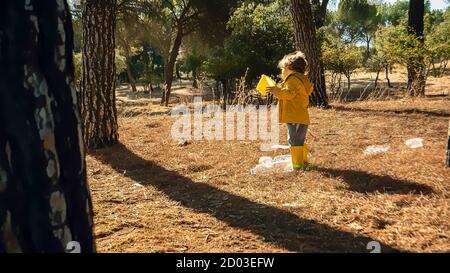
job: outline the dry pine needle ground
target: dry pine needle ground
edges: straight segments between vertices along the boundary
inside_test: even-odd
[[[375,239],[382,244],[382,251],[450,252],[449,182],[450,169],[444,167],[447,128],[450,115],[450,100],[443,98],[336,104],[329,110],[311,109],[313,138],[309,137],[314,164],[320,166],[319,170],[261,176],[250,175],[249,170],[257,164],[259,157],[281,155],[284,151],[260,152],[258,141],[194,141],[181,148],[170,136],[170,129],[174,119],[166,115],[138,115],[120,118],[120,145],[91,153],[88,157],[88,175],[94,203],[97,244],[99,252],[355,252],[367,252],[366,243]],[[390,145],[390,151],[382,155],[367,156],[362,153],[368,145]],[[423,148],[411,149],[404,145],[404,140],[420,136],[425,140]],[[285,145],[286,128],[281,127],[281,139]]]

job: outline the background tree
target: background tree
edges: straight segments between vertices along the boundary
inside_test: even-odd
[[[349,38],[350,42],[363,42],[366,46],[365,59],[367,60],[370,56],[370,47],[379,24],[382,22],[382,18],[378,13],[378,9],[376,5],[368,2],[367,0],[341,0],[338,9],[336,16],[337,22],[339,22],[342,29],[341,36]]]
[[[115,98],[116,79],[115,56],[115,46],[116,0],[86,0],[83,5],[82,18],[83,27],[82,40],[82,67],[81,90],[80,96],[81,102],[82,116],[84,123],[84,136],[87,147],[93,149],[109,146],[117,142],[118,138],[117,114]]]
[[[341,89],[341,75],[345,76],[347,80],[347,91],[351,91],[351,77],[355,70],[361,67],[363,55],[360,49],[353,43],[344,43],[336,31],[333,35],[333,31],[329,31],[325,38],[322,48],[324,64],[326,69],[332,72],[332,77],[331,85],[335,86],[336,80],[338,84],[338,88],[331,88],[333,92],[337,90]]]
[[[429,64],[433,69],[433,76],[438,77],[442,77],[446,70],[450,56],[450,36],[448,32],[450,28],[450,10],[447,10],[442,16],[442,21],[436,20],[433,22],[435,26],[430,26],[428,33],[426,36],[426,47],[429,51],[431,55]],[[436,66],[437,63],[440,66]]]
[[[314,21],[316,29],[317,30],[324,26],[326,21],[327,9],[328,5],[330,1],[328,0],[311,0],[311,4]]]
[[[66,1],[25,1],[5,0],[0,3],[0,189],[0,252],[65,252],[69,241],[78,241],[81,245],[81,252],[92,252],[96,250],[93,234],[93,216],[91,199],[86,177],[85,151],[82,137],[80,116],[74,80],[74,71],[72,55],[73,45],[73,35],[70,15]]]
[[[386,24],[396,26],[402,23],[402,21],[407,21],[408,16],[409,4],[409,0],[399,0],[391,4],[389,3],[385,3],[379,6],[379,12],[383,22]]]
[[[380,55],[378,51],[374,50],[374,51],[369,58],[370,59],[367,59],[365,63],[365,67],[367,71],[376,73],[375,79],[374,82],[374,86],[375,90],[378,86],[378,84],[380,77],[380,73],[384,70],[382,69],[386,69],[386,78],[388,81],[388,86],[391,87],[388,75],[388,68],[389,70],[388,64],[381,54]]]
[[[425,4],[424,0],[410,0],[409,12],[408,21],[408,30],[409,34],[413,36],[417,41],[415,44],[415,50],[419,51],[422,50],[424,43],[424,26]],[[422,56],[418,54],[418,58],[412,59],[408,62],[408,87],[410,95],[418,96],[419,95],[424,95],[425,91],[425,64]]]
[[[149,25],[153,30],[157,29],[156,33],[150,36],[151,41],[160,49],[164,60],[164,91],[161,100],[161,105],[168,106],[170,97],[174,71],[175,66],[179,53],[182,44],[183,38],[190,34],[198,28],[198,17],[200,12],[196,6],[193,0],[161,0],[157,1],[146,1],[147,13],[147,18]]]
[[[137,92],[136,84],[136,80],[132,66],[132,62],[131,58],[135,50],[139,39],[141,35],[140,19],[139,14],[139,7],[136,2],[132,1],[128,1],[122,0],[122,2],[118,3],[117,20],[116,30],[117,46],[120,50],[125,60],[127,79],[131,86],[133,92]]]
[[[294,30],[296,45],[297,49],[304,52],[309,62],[309,76],[314,84],[314,91],[310,98],[313,105],[324,107],[328,107],[328,100],[326,90],[326,84],[324,80],[324,71],[321,62],[321,55],[320,46],[317,40],[316,33],[311,6],[309,0],[291,0],[291,11],[294,22]]]
[[[195,50],[190,53],[186,55],[186,57],[182,59],[181,70],[186,73],[188,73],[192,72],[193,82],[192,86],[195,88],[199,87],[198,79],[199,75],[199,71],[205,61],[205,56],[198,54]]]
[[[230,34],[225,40],[224,45],[214,48],[210,53],[205,64],[204,69],[208,76],[220,84],[216,89],[217,91],[221,87],[222,94],[225,98],[222,102],[228,101],[231,97],[232,90],[235,86],[236,79],[243,77],[245,74],[246,88],[251,89],[259,78],[261,74],[268,74],[276,77],[279,73],[277,66],[278,61],[286,54],[291,53],[294,49],[292,17],[290,17],[289,6],[285,1],[271,1],[271,3],[259,3],[246,2],[239,6],[232,14],[227,25]]]
[[[235,10],[228,23],[228,28],[231,32],[230,36],[226,41],[226,48],[234,58],[233,59],[239,60],[236,73],[241,76],[245,74],[248,67],[248,78],[249,82],[254,82],[259,79],[261,74],[265,74],[277,76],[280,72],[277,66],[279,60],[285,55],[292,52],[295,48],[293,38],[293,24],[290,16],[289,5],[281,1],[274,1],[268,4],[245,3]]]

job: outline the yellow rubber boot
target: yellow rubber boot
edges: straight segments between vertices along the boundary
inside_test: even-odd
[[[307,144],[304,144],[303,149],[303,160],[305,165],[308,165],[308,148]]]
[[[295,170],[299,170],[304,168],[305,167],[304,162],[304,146],[291,146],[290,149],[292,160],[293,169]]]

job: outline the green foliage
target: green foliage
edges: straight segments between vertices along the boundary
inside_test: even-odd
[[[379,13],[382,18],[383,22],[388,25],[392,25],[396,26],[407,22],[408,18],[409,4],[409,0],[399,0],[392,4],[382,4],[378,6]],[[425,3],[425,13],[431,13],[431,6],[430,1],[426,0]]]
[[[294,39],[292,18],[289,9],[290,0],[216,0],[212,1],[198,0],[118,0],[117,28],[116,39],[118,48],[116,60],[118,74],[125,80],[126,56],[130,64],[132,72],[138,83],[160,83],[163,76],[163,60],[169,57],[179,22],[183,21],[183,41],[178,62],[182,71],[186,73],[194,72],[198,75],[200,71],[214,80],[225,81],[241,77],[249,68],[247,82],[254,82],[262,73],[274,76],[278,74],[277,63],[286,54],[294,51]],[[408,34],[406,28],[408,16],[409,0],[400,0],[392,4],[386,4],[381,0],[340,0],[337,11],[326,13],[325,26],[317,32],[323,50],[322,59],[326,69],[338,74],[349,76],[363,65],[367,70],[376,72],[385,67],[397,63],[404,65],[411,63],[419,65],[427,65],[431,62],[444,64],[450,57],[450,36],[447,32],[450,28],[450,18],[449,11],[430,11],[430,2],[426,2],[424,37],[417,38]],[[80,78],[81,68],[81,18],[75,14],[73,21],[75,37],[75,55],[76,77]]]
[[[441,24],[445,19],[444,12],[440,10],[433,10],[432,12],[428,13],[425,14],[424,19],[424,31],[425,35],[429,35],[437,25]]]
[[[338,10],[336,13],[336,23],[341,30],[341,34],[349,37],[351,42],[361,41],[370,42],[372,36],[375,32],[382,21],[382,18],[378,12],[377,6],[368,2],[367,0],[342,0],[339,4]]]
[[[74,37],[73,36],[74,42],[74,52],[77,53],[81,52],[82,33],[82,25],[81,18],[74,18],[72,23],[73,27],[73,31]]]
[[[151,83],[154,84],[158,84],[162,83],[163,75],[163,59],[158,50],[145,43],[144,43],[142,47],[142,51],[138,52],[132,59],[131,63],[132,67],[137,79],[139,83],[147,84]]]
[[[406,66],[409,64],[416,66],[423,66],[429,59],[429,53],[426,47],[423,46],[423,41],[421,37],[417,37],[408,33],[406,26],[402,25],[396,26],[388,26],[381,28],[377,31],[375,46],[380,55],[389,63],[398,63]]]
[[[364,66],[365,66],[366,70],[370,72],[374,72],[378,73],[379,72],[383,69],[389,64],[386,60],[384,56],[379,53],[381,52],[375,51],[366,62]]]
[[[231,32],[230,37],[226,40],[223,48],[215,50],[214,54],[209,58],[205,66],[209,76],[215,79],[229,79],[241,76],[245,73],[246,69],[249,68],[248,78],[252,81],[259,77],[262,73],[273,75],[278,74],[277,63],[284,55],[294,50],[293,39],[293,27],[286,1],[277,1],[267,4],[243,3],[233,14],[228,24],[228,28]]]
[[[368,68],[373,68],[374,64],[373,61],[379,61],[380,63],[391,64],[397,63],[404,66],[411,65],[414,67],[426,67],[435,63],[446,63],[450,56],[450,37],[448,34],[450,27],[450,10],[444,13],[436,11],[425,14],[425,32],[424,37],[417,37],[408,33],[407,28],[405,24],[393,25],[384,26],[377,31],[376,35],[375,46],[376,58],[374,58]]]
[[[325,35],[322,46],[322,57],[325,68],[331,71],[336,74],[343,74],[349,79],[356,69],[357,69],[361,66],[363,58],[362,50],[354,44],[344,43],[341,39],[338,34],[331,31]]]
[[[447,62],[450,58],[450,37],[449,33],[450,27],[450,10],[447,10],[443,16],[443,21],[432,29],[427,37],[426,42],[426,47],[428,50],[429,55],[430,53],[430,58],[433,63],[438,63]]]
[[[204,63],[206,59],[206,57],[201,55],[199,55],[194,52],[195,53],[190,53],[185,56],[187,57],[182,58],[180,62],[181,64],[181,71],[185,72],[186,73],[197,71],[197,69],[201,67]]]
[[[126,71],[127,66],[126,65],[126,59],[122,52],[120,50],[116,49],[115,54],[115,61],[116,71],[116,75],[118,75]]]
[[[379,12],[382,17],[384,22],[389,25],[393,25],[395,26],[399,25],[403,21],[407,21],[409,6],[409,0],[400,0],[392,4],[384,4],[379,6]]]
[[[236,56],[231,55],[229,51],[224,48],[217,47],[210,56],[207,60],[204,65],[204,69],[209,77],[217,81],[225,81],[234,78],[236,78],[243,74],[243,73],[238,72],[239,67],[240,69],[239,61]]]

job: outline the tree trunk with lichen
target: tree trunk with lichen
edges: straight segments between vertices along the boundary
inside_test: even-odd
[[[115,101],[115,85],[116,81],[115,74],[115,12],[116,0],[86,0],[83,7],[82,18],[83,27],[82,42],[82,68],[81,91],[80,95],[82,116],[84,125],[84,136],[87,148],[92,149],[103,148],[115,144],[118,140],[118,134],[117,113]]]
[[[0,252],[66,252],[70,242],[75,241],[81,245],[81,252],[95,252],[95,242],[93,237],[92,204],[86,177],[85,153],[81,128],[81,122],[74,80],[74,69],[72,56],[73,38],[71,19],[67,4],[65,0],[29,1],[5,0],[0,3],[0,173]]]
[[[326,92],[326,86],[323,67],[321,63],[321,49],[316,37],[316,30],[313,18],[313,14],[311,8],[310,0],[291,0],[291,11],[294,22],[296,48],[304,52],[307,58],[309,66],[309,77],[314,85],[314,91],[311,95],[310,100],[312,105],[318,106],[324,108],[328,107],[328,100]]]

